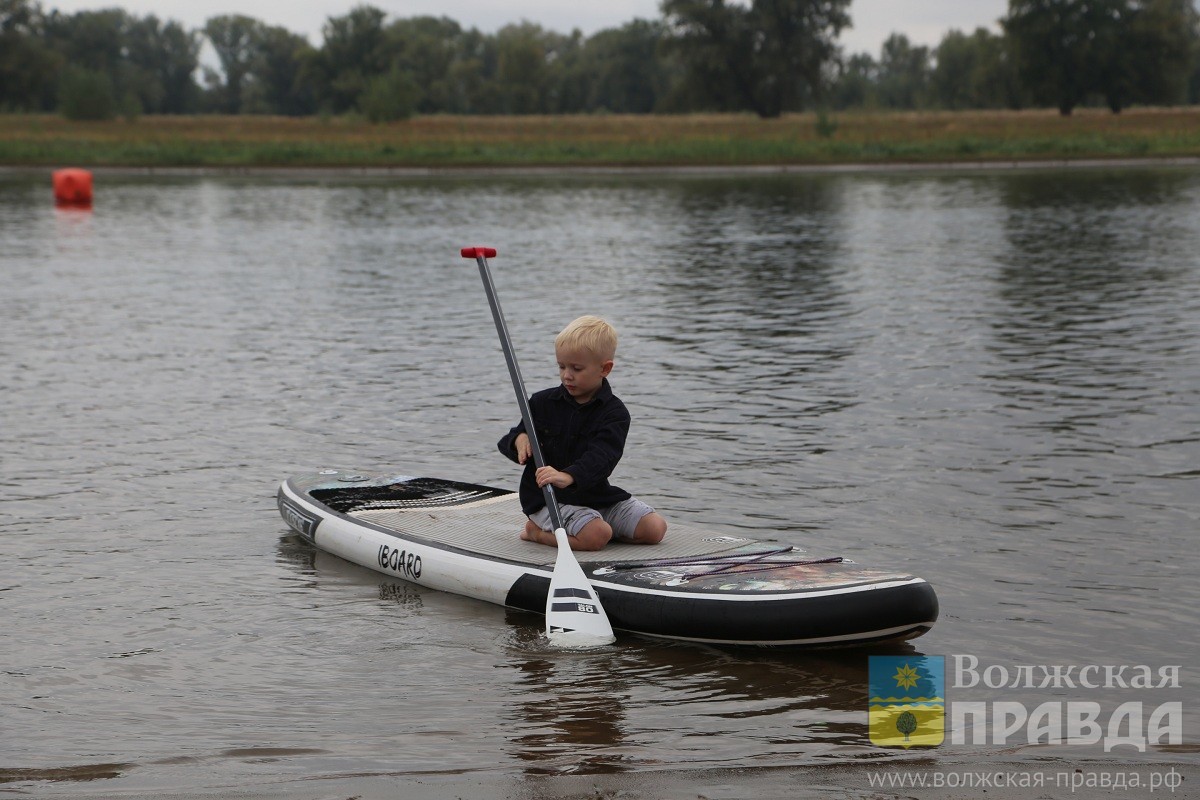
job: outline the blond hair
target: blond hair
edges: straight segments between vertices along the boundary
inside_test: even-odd
[[[603,361],[612,360],[615,356],[618,340],[617,332],[609,323],[597,316],[587,315],[573,320],[556,336],[555,349],[585,349]]]

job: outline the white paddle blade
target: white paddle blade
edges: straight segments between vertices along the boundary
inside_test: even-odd
[[[555,531],[558,551],[547,598],[546,611],[546,635],[553,645],[571,648],[599,647],[613,643],[615,638],[611,625],[595,591],[588,581],[571,550],[565,529],[560,528]]]

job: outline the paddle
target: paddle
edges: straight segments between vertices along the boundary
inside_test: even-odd
[[[541,488],[553,526],[558,550],[546,602],[546,634],[553,644],[571,647],[585,647],[606,645],[616,641],[606,613],[571,550],[553,486],[548,484]],[[536,467],[545,467],[545,460],[538,441],[527,397],[507,328],[491,276],[487,260],[496,256],[495,248],[469,247],[461,249],[462,257],[476,259],[515,392]]]

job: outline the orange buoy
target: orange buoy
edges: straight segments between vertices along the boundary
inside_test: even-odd
[[[91,207],[93,199],[93,184],[92,173],[87,170],[75,168],[68,168],[54,171],[53,176],[53,185],[56,204],[62,206]]]

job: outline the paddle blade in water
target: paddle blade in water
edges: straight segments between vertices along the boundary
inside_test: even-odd
[[[571,552],[565,531],[560,528],[554,532],[558,545],[558,554],[547,597],[546,614],[546,633],[549,640],[556,645],[574,648],[596,647],[610,644],[616,640],[610,622],[594,590]]]

